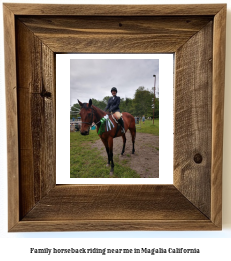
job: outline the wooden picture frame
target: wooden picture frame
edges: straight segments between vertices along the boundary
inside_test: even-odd
[[[222,230],[222,153],[225,55],[226,4],[192,5],[77,5],[8,4],[4,3],[4,30],[5,52],[7,119],[8,176],[9,193],[8,198],[8,231],[13,232],[34,231],[160,230]],[[174,165],[174,185],[55,185],[55,107],[55,53],[81,53],[175,53]]]

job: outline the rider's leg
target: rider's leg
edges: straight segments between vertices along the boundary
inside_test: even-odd
[[[125,133],[124,124],[124,122],[121,117],[118,121],[118,122],[121,126],[122,128],[121,132]]]

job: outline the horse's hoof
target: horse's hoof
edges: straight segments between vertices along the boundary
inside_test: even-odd
[[[110,174],[108,175],[113,176],[114,172],[110,172]]]
[[[109,167],[110,165],[111,164],[106,164],[106,167]]]
[[[120,154],[123,156],[123,153]]]

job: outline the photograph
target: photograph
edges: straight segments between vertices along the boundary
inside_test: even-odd
[[[159,59],[113,59],[70,59],[70,178],[159,178]]]
[[[174,54],[56,54],[56,184],[173,184],[173,164],[174,88]]]

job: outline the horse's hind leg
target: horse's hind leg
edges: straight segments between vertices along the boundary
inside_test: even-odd
[[[135,150],[134,144],[135,144],[136,130],[136,128],[132,128],[134,129],[130,129],[130,131],[132,139],[133,149],[132,150],[132,154],[134,154]]]
[[[125,133],[123,136],[122,134],[123,142],[123,146],[121,154],[122,156],[125,151],[126,139]]]

